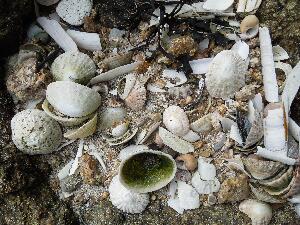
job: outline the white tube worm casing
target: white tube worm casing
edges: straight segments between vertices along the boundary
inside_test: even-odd
[[[268,28],[264,27],[263,28],[259,28],[259,38],[260,42],[261,58],[262,69],[263,81],[264,85],[265,97],[268,102],[278,102],[279,100],[278,90],[278,86],[276,78],[275,68],[273,56],[272,46],[271,39]]]

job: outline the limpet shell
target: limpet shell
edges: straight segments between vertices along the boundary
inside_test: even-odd
[[[25,153],[33,155],[36,154],[46,154],[52,152],[56,150],[60,144],[62,139],[62,133],[61,129],[59,125],[56,121],[49,117],[48,117],[46,113],[40,110],[34,109],[28,109],[18,113],[12,118],[11,123],[12,135],[12,139],[17,148]]]
[[[55,80],[60,81],[64,80],[66,81],[70,81],[82,84],[86,84],[95,76],[96,70],[96,66],[92,59],[87,55],[83,53],[77,51],[73,52],[69,51],[62,54],[57,57],[54,61],[51,66],[51,71],[53,75]]]
[[[48,85],[46,93],[46,97],[48,101],[56,110],[65,115],[72,117],[81,117],[86,116],[96,111],[99,106],[100,106],[101,100],[99,93],[87,87],[73,82],[67,81],[57,81]]]
[[[119,170],[119,178],[121,183],[128,189],[135,192],[141,193],[145,193],[155,191],[167,185],[174,177],[177,169],[175,161],[171,156],[165,153],[158,151],[148,150],[144,150],[136,153],[130,156],[121,162]]]

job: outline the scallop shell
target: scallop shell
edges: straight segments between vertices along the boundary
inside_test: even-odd
[[[77,45],[78,47],[89,51],[98,51],[102,50],[99,34],[95,33],[79,32],[81,31],[72,30],[68,30],[66,31],[69,35],[74,41]]]
[[[56,121],[49,117],[48,117],[46,113],[40,110],[34,109],[28,109],[18,113],[12,118],[11,123],[12,135],[12,139],[17,148],[25,153],[33,155],[36,154],[46,154],[52,152],[56,150],[60,144],[62,139],[62,132],[59,125]]]
[[[199,194],[210,194],[214,192],[218,192],[221,186],[220,182],[219,181],[216,177],[212,180],[208,180],[206,181],[201,179],[199,172],[195,172],[192,178],[191,184],[192,182],[192,184],[195,188]]]
[[[95,133],[97,126],[97,116],[98,118],[97,112],[94,117],[86,123],[77,129],[73,130],[71,130],[67,131],[64,135],[65,138],[72,139],[82,139],[89,136],[93,135]]]
[[[205,80],[209,94],[213,97],[216,97],[226,99],[230,98],[234,96],[235,92],[239,91],[239,89],[245,85],[245,76],[247,68],[246,62],[235,52],[231,50],[224,50],[216,55],[213,60],[209,67],[208,73],[206,74],[206,78]]]
[[[172,105],[165,109],[165,110],[163,113],[163,122],[167,129],[174,134],[179,136],[183,136],[187,134],[189,131],[189,120],[186,114],[183,109],[182,109],[178,106]]]
[[[243,158],[242,160],[244,164],[247,171],[249,171],[252,176],[256,179],[261,180],[269,178],[273,176],[286,167],[285,166],[285,165],[279,162],[278,162],[267,160],[252,154],[246,158]]]
[[[115,176],[112,180],[109,186],[110,200],[114,206],[126,213],[140,213],[145,210],[145,209],[149,203],[149,194],[145,193],[142,194],[133,192],[127,189],[120,183],[119,178],[118,176]]]
[[[211,0],[207,0],[203,5],[203,9],[207,10],[216,11],[224,11],[228,9],[233,5],[234,1],[235,0],[227,0],[219,1]]]
[[[174,177],[177,169],[175,161],[171,156],[165,153],[158,151],[148,150],[144,150],[133,154],[121,162],[119,170],[119,178],[121,183],[128,189],[135,192],[141,193],[145,193],[155,191],[167,185]]]
[[[38,3],[45,6],[49,6],[57,3],[59,0],[36,0],[37,2]]]
[[[267,225],[270,223],[272,216],[272,211],[271,207],[267,204],[257,200],[251,199],[250,199],[242,201],[239,206],[239,210],[244,213],[251,218],[252,224],[253,225]]]
[[[250,187],[252,192],[257,199],[264,202],[271,203],[281,203],[286,202],[286,200],[281,198],[277,196],[273,196],[268,193],[261,188],[262,187],[254,186],[254,184],[249,184]]]
[[[96,111],[99,106],[101,102],[101,98],[99,94],[95,91],[87,87],[73,82],[67,81],[57,81],[48,85],[46,93],[46,97],[49,102],[56,110],[65,115],[72,117],[81,117],[86,116]]]
[[[143,108],[146,102],[146,96],[147,92],[145,87],[142,83],[137,80],[134,86],[127,97],[124,99],[126,106],[135,111],[140,110]]]
[[[70,81],[82,84],[87,84],[90,80],[90,79],[94,77],[96,72],[96,66],[92,59],[87,55],[83,53],[77,51],[75,52],[70,52],[70,51],[65,53],[58,56],[54,61],[51,66],[51,71],[53,75],[55,80],[60,81]]]
[[[65,21],[70,24],[73,25],[77,26],[82,25],[84,21],[84,17],[89,16],[91,12],[93,4],[94,3],[90,0],[61,0],[56,9],[57,14]]]
[[[194,146],[190,143],[184,140],[173,134],[165,129],[161,127],[159,127],[159,135],[162,140],[164,144],[176,151],[182,154],[185,154],[190,152],[194,152]]]

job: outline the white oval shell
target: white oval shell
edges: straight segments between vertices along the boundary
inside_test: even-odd
[[[206,0],[208,1],[204,2],[203,7],[205,10],[220,11],[224,11],[228,9],[233,5],[234,1],[235,0],[223,0],[219,1],[213,0]]]
[[[82,84],[87,84],[90,80],[90,79],[94,77],[96,72],[96,66],[92,59],[87,55],[83,53],[77,51],[73,52],[69,51],[58,56],[54,61],[51,66],[51,71],[53,75],[55,80],[59,81],[63,80],[70,81]]]
[[[87,87],[73,82],[67,81],[57,81],[48,85],[46,93],[46,97],[50,104],[58,111],[68,116],[73,117],[82,117],[90,114],[96,111],[99,106],[101,102],[101,98],[99,94],[93,90]]]
[[[172,105],[165,109],[164,113],[163,114],[163,122],[168,130],[174,134],[179,136],[183,136],[187,134],[189,131],[189,120],[186,114],[183,109],[182,109],[178,106]]]
[[[136,193],[131,191],[127,189],[120,183],[119,178],[118,176],[115,176],[112,180],[109,187],[110,199],[113,205],[124,212],[129,213],[140,213],[145,210],[145,209],[149,203],[149,195],[146,193],[140,194],[142,193]]]
[[[11,121],[12,135],[12,139],[17,148],[22,151],[28,154],[46,154],[52,152],[56,150],[60,144],[62,139],[62,133],[59,125],[56,121],[49,117],[48,117],[46,113],[40,110],[34,109],[28,109],[18,113],[13,117]]]
[[[84,17],[89,16],[92,9],[93,3],[92,5],[92,0],[62,0],[58,5],[56,9],[57,14],[65,21],[69,24],[79,26],[77,25],[82,25],[84,21]]]
[[[224,50],[215,56],[211,64],[210,64],[208,73],[206,74],[206,78],[205,80],[209,94],[213,97],[221,98],[226,99],[230,98],[234,96],[235,92],[239,91],[239,89],[245,85],[245,76],[247,68],[246,62],[235,52],[231,50]]]

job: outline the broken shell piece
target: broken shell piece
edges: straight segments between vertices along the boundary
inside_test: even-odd
[[[270,223],[272,216],[272,208],[267,204],[257,200],[251,199],[250,199],[242,201],[239,206],[239,210],[244,213],[251,218],[252,224],[253,225],[267,225]]]
[[[121,160],[122,161],[136,153],[140,152],[144,150],[148,150],[149,149],[148,146],[144,145],[130,145],[125,148],[121,150],[118,156],[119,160]]]
[[[194,209],[199,208],[200,204],[199,194],[197,192],[192,186],[181,181],[178,181],[178,196],[180,207],[184,209]]]
[[[99,51],[102,49],[100,39],[99,34],[95,33],[79,32],[81,31],[71,30],[70,29],[66,31],[69,35],[72,38],[79,48],[80,48],[91,51]]]
[[[119,107],[108,107],[103,111],[101,113],[101,118],[100,129],[104,130],[108,128],[111,128],[115,125],[113,124],[117,124],[125,119],[127,112],[126,114],[126,109]]]
[[[182,72],[177,72],[176,70],[166,69],[165,69],[162,74],[162,77],[166,78],[166,83],[165,87],[169,88],[177,86],[184,84],[187,80],[187,79],[184,73]]]
[[[126,99],[133,88],[135,84],[137,79],[136,74],[132,73],[128,73],[124,78],[122,78],[118,84],[118,89],[117,87],[118,92],[118,96],[119,95],[121,99],[125,100]]]
[[[59,0],[37,0],[37,4],[38,3],[45,6],[49,6],[57,3]]]
[[[239,89],[245,85],[245,76],[247,68],[246,62],[235,52],[231,50],[224,50],[216,55],[213,60],[209,67],[208,73],[206,74],[206,78],[205,80],[209,94],[213,97],[221,98],[223,99],[227,99],[234,96],[235,92],[239,91]]]
[[[248,58],[249,52],[249,45],[247,43],[240,40],[241,41],[237,41],[232,47],[231,50],[232,50],[238,53],[240,57],[244,60],[246,60]]]
[[[245,17],[242,21],[240,25],[240,29],[241,33],[247,33],[247,31],[256,27],[259,25],[259,21],[258,18],[254,15],[249,15]]]
[[[183,109],[182,109],[178,106],[172,105],[165,109],[164,113],[163,114],[163,122],[167,129],[174,134],[179,136],[183,136],[187,134],[189,131],[189,120],[186,114]]]
[[[145,209],[149,203],[149,195],[146,193],[141,194],[139,193],[133,192],[127,189],[120,183],[119,178],[118,176],[115,176],[112,180],[109,186],[110,200],[114,206],[126,213],[140,213],[145,210]]]
[[[191,130],[189,130],[189,132],[183,136],[182,137],[183,139],[187,141],[192,143],[197,141],[200,140],[201,137],[195,132]]]
[[[213,180],[216,176],[216,167],[214,165],[207,162],[206,162],[204,158],[199,158],[198,161],[198,171],[202,180]]]
[[[130,63],[132,59],[133,53],[134,52],[126,52],[128,53],[123,53],[114,55],[105,59],[101,62],[105,65],[107,65],[110,70]]]
[[[161,127],[159,127],[159,135],[162,140],[164,144],[176,151],[182,154],[185,154],[190,152],[194,152],[194,146],[190,143],[184,140],[173,134],[165,129]]]
[[[110,146],[114,146],[123,144],[128,142],[137,134],[138,130],[138,128],[134,128],[136,129],[128,129],[126,133],[124,133],[124,135],[117,137],[104,137],[106,141],[107,141]]]
[[[35,109],[28,109],[18,113],[13,117],[11,121],[12,139],[17,148],[23,152],[30,155],[39,154],[45,154],[50,153],[56,150],[60,144],[62,139],[62,134],[61,129],[59,125],[56,121],[49,117],[43,111]]]
[[[190,65],[193,71],[193,74],[204,74],[208,72],[208,68],[213,59],[214,58],[201,58],[203,59],[198,59],[190,61],[189,62]]]
[[[129,121],[122,121],[121,123],[116,125],[116,126],[111,129],[111,135],[114,137],[119,137],[125,134],[127,131],[129,127]]]
[[[289,59],[289,55],[288,54],[281,46],[277,45],[272,47],[273,53],[273,57],[274,61],[278,61],[285,60]]]
[[[184,165],[187,170],[192,171],[196,169],[198,164],[198,161],[197,160],[193,155],[189,154],[185,154],[178,156],[176,159],[176,160],[181,161],[183,161]]]
[[[124,101],[126,106],[135,111],[140,110],[144,107],[145,104],[147,99],[146,97],[147,92],[145,87],[143,83],[138,80],[136,80],[135,84]]]
[[[194,122],[192,122],[190,126],[192,130],[198,133],[202,133],[211,131],[213,129],[211,117],[211,114],[208,114],[200,118]]]
[[[143,150],[131,155],[121,162],[119,170],[119,179],[122,184],[128,189],[135,192],[141,193],[145,193],[155,191],[167,185],[174,177],[177,169],[175,161],[171,156],[165,153],[159,151],[147,150]]]
[[[271,203],[281,203],[286,202],[286,199],[283,199],[277,196],[273,196],[268,193],[265,191],[260,187],[253,184],[249,184],[250,187],[252,192],[257,199],[264,202]]]
[[[205,181],[201,179],[200,175],[198,171],[196,171],[193,176],[192,179],[191,184],[192,182],[193,187],[195,187],[195,188],[199,194],[210,194],[216,192],[218,192],[220,188],[220,183],[216,177],[212,180]]]
[[[97,126],[97,116],[98,118],[97,112],[94,117],[89,121],[77,129],[73,130],[71,130],[67,131],[64,135],[65,138],[72,139],[82,139],[86,137],[90,136],[95,133]]]
[[[249,13],[255,13],[256,11],[259,7],[262,2],[262,0],[239,0],[237,6],[237,12],[240,13],[244,12]]]
[[[86,116],[96,111],[99,106],[101,102],[101,98],[99,94],[95,91],[87,87],[73,82],[67,81],[57,81],[48,85],[46,93],[46,97],[48,101],[56,110],[65,115],[72,117],[81,117]]]
[[[203,9],[211,11],[224,11],[228,9],[233,5],[234,1],[235,0],[227,0],[219,1],[211,0],[207,0],[203,5]]]
[[[259,146],[258,145],[256,154],[262,157],[276,161],[281,162],[288,165],[294,165],[296,163],[296,159],[290,158],[287,156],[287,152],[285,151],[278,151],[276,152],[268,150]]]
[[[256,26],[250,29],[248,29],[246,33],[242,33],[239,35],[242,40],[252,39],[252,38],[256,37],[259,32],[259,25]]]
[[[87,84],[90,80],[90,79],[94,77],[96,72],[96,66],[92,59],[87,55],[83,53],[77,51],[73,52],[70,51],[65,53],[58,56],[54,61],[51,66],[51,71],[53,75],[55,80],[59,81],[63,80],[68,81],[70,81],[82,84]]]
[[[291,165],[288,169],[283,171],[283,173],[280,173],[274,177],[267,180],[263,180],[259,181],[259,183],[265,186],[276,188],[281,188],[287,186],[287,184],[289,184],[293,177],[293,172],[294,170],[292,166]]]
[[[93,4],[91,0],[61,0],[56,9],[57,14],[65,21],[70,24],[73,25],[77,26],[82,25],[84,21],[84,17],[89,16],[90,13],[92,9]]]

